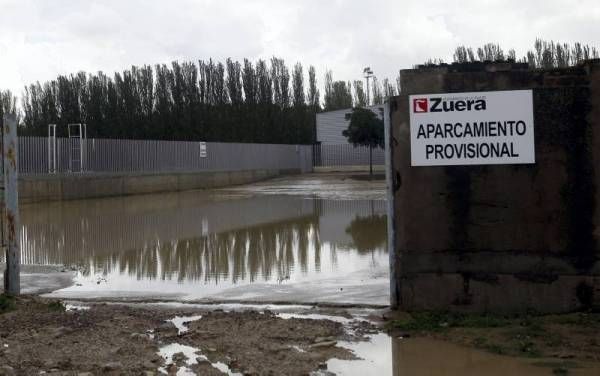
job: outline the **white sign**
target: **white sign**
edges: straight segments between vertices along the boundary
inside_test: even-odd
[[[412,166],[474,165],[489,164],[530,164],[535,162],[533,103],[532,90],[517,90],[515,91],[504,91],[414,95],[409,96],[410,117],[411,161]]]
[[[206,142],[200,142],[200,157],[202,158],[206,158],[207,156],[207,151]]]

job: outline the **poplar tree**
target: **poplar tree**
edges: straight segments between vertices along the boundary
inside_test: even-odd
[[[328,71],[325,76],[325,111],[331,111],[339,109],[352,108],[352,94],[350,81],[347,83],[343,81],[333,81],[332,72]]]
[[[354,88],[354,106],[357,107],[365,107],[366,105],[366,93],[363,86],[363,82],[359,80],[355,80],[353,84]]]
[[[458,46],[455,50],[453,56],[454,62],[461,63],[492,61],[516,61],[527,63],[533,69],[543,69],[564,68],[577,65],[585,60],[597,58],[600,56],[597,48],[577,42],[571,45],[567,43],[561,43],[553,41],[548,41],[537,38],[532,49],[528,50],[522,58],[518,59],[514,49],[510,49],[507,53],[497,44],[489,43],[476,49],[475,54],[473,48],[464,46]]]
[[[84,122],[88,125],[88,137],[218,141],[228,142],[312,143],[314,139],[314,115],[320,108],[314,68],[309,68],[309,89],[305,92],[302,64],[298,63],[290,70],[282,59],[274,58],[267,62],[261,59],[254,64],[247,59],[241,63],[228,58],[224,64],[210,59],[195,63],[174,61],[169,65],[132,67],[109,77],[103,73],[87,74],[82,72],[72,75],[61,75],[55,80],[28,85],[23,93],[21,110],[24,116],[20,130],[21,134],[46,136],[49,123],[58,124],[57,136],[66,136],[66,124]]]

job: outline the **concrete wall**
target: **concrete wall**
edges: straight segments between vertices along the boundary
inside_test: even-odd
[[[59,200],[68,200],[153,193],[181,191],[199,189],[216,188],[250,183],[286,174],[294,174],[301,173],[300,169],[276,170],[261,169],[245,171],[156,173],[152,174],[135,173],[91,174],[69,174],[21,176],[19,180],[19,200],[23,203]]]
[[[390,238],[392,281],[392,306],[408,310],[439,309],[506,312],[533,310],[540,312],[561,312],[600,305],[600,266],[598,262],[600,227],[599,193],[600,180],[600,62],[593,61],[577,67],[558,70],[531,71],[523,64],[485,63],[429,67],[401,72],[402,95],[391,99],[388,127],[391,164],[389,170],[391,204],[393,215]],[[410,148],[408,95],[415,94],[504,90],[533,89],[536,163],[531,165],[504,165],[425,167],[411,167]]]

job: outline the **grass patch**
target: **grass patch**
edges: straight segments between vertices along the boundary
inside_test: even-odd
[[[525,341],[518,341],[517,344],[517,348],[521,356],[522,355],[528,357],[540,357],[541,355],[540,351],[537,348],[535,343],[531,341]]]
[[[4,294],[0,294],[0,314],[1,314],[14,310],[16,307],[16,301],[15,297],[10,295]]]
[[[429,312],[418,312],[412,313],[410,318],[401,320],[395,320],[390,323],[391,328],[395,328],[410,331],[441,331],[450,328],[495,328],[507,326],[511,321],[500,316],[453,313],[435,311]]]
[[[573,313],[571,314],[562,315],[556,316],[552,316],[547,319],[551,322],[562,325],[578,326],[589,327],[596,327],[600,326],[600,314],[596,313]]]
[[[53,301],[47,304],[48,308],[51,311],[63,312],[66,311],[66,307],[64,306],[62,302],[58,301]]]
[[[403,318],[388,323],[388,329],[411,332],[418,336],[423,334],[435,338],[474,347],[491,353],[505,355],[531,358],[554,357],[564,352],[576,358],[582,358],[597,354],[600,344],[596,334],[600,326],[600,314],[588,312],[548,315],[539,315],[534,312],[517,315],[469,314],[440,311],[404,313]],[[571,364],[558,361],[547,367],[559,370],[573,368]]]

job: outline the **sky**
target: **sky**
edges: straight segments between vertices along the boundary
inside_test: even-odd
[[[380,0],[366,1],[344,0],[160,0],[0,0],[0,88],[9,89],[19,96],[26,84],[53,79],[60,74],[103,71],[110,74],[137,65],[212,58],[223,61],[228,57],[235,59],[268,59],[273,56],[284,58],[289,67],[299,61],[306,67],[313,64],[317,70],[317,80],[322,84],[325,71],[331,68],[335,80],[361,80],[363,67],[370,66],[377,77],[395,79],[399,69],[410,68],[431,58],[440,58],[451,62],[453,49],[458,45],[479,46],[488,42],[498,43],[506,50],[514,47],[519,57],[532,47],[536,37],[571,43],[577,41],[600,47],[600,0],[464,0],[458,1],[436,0]]]

